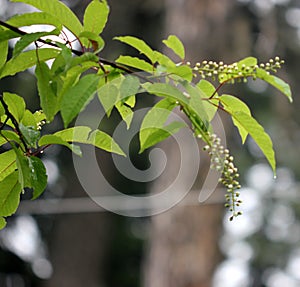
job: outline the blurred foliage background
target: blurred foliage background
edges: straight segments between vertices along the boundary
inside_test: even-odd
[[[299,112],[300,16],[300,4],[298,0],[128,0],[108,0],[111,10],[110,20],[104,34],[106,45],[103,56],[113,60],[121,53],[134,53],[124,46],[111,40],[115,35],[134,35],[142,38],[154,48],[162,49],[161,40],[171,33],[180,37],[186,45],[188,58],[193,63],[207,59],[231,63],[252,54],[263,62],[278,55],[287,62],[279,74],[291,84],[294,100],[292,105],[273,89],[258,81],[226,88],[230,92],[240,97],[248,103],[258,121],[262,123],[273,139],[278,163],[278,172],[276,181],[254,142],[248,139],[243,148],[237,133],[227,117],[222,117],[227,129],[227,143],[240,170],[243,186],[242,193],[244,215],[230,223],[224,210],[222,195],[209,204],[200,205],[197,201],[173,208],[164,214],[148,218],[126,218],[100,210],[86,201],[86,195],[78,182],[72,165],[71,154],[64,149],[53,147],[46,152],[43,158],[49,174],[49,187],[40,202],[21,205],[18,214],[9,220],[7,228],[0,232],[0,287],[51,286],[114,286],[133,287],[143,286],[166,287],[255,287],[300,286],[300,204],[299,188],[300,166],[299,161],[300,121]],[[38,107],[34,77],[29,71],[1,81],[0,90],[19,93],[34,110]],[[100,151],[101,168],[114,186],[126,186],[126,192],[135,194],[155,191],[155,186],[128,181],[121,176],[113,165],[110,155]],[[0,0],[0,18],[4,20],[17,13],[28,11],[28,6],[10,3],[6,0]],[[136,156],[136,142],[132,141],[132,161],[139,169],[146,169],[149,164],[147,154]],[[64,0],[81,18],[88,0]],[[151,105],[153,99],[147,98],[139,102],[139,107]],[[62,208],[58,208],[62,198],[66,200]],[[199,182],[204,178],[200,171]],[[206,160],[201,170],[205,170]],[[120,120],[114,115],[115,122]],[[61,124],[58,118],[57,127]]]

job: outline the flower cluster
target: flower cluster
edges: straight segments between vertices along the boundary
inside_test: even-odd
[[[227,207],[232,213],[230,220],[239,215],[241,215],[241,211],[236,211],[236,207],[239,207],[242,202],[239,198],[240,193],[236,191],[241,188],[238,179],[239,176],[238,171],[233,162],[234,158],[230,154],[228,149],[224,148],[221,144],[221,140],[217,135],[213,134],[209,134],[209,138],[211,142],[211,145],[206,145],[203,149],[207,151],[211,158],[211,168],[221,173],[220,182],[225,186],[227,190],[226,196],[226,202],[225,207]]]
[[[199,62],[194,66],[193,70],[198,73],[203,79],[207,77],[211,78],[214,80],[218,79],[221,83],[226,81],[234,83],[236,79],[240,81],[242,80],[247,81],[247,77],[251,77],[256,78],[256,69],[259,68],[263,69],[268,72],[272,71],[276,73],[278,69],[280,69],[282,64],[285,62],[278,57],[273,58],[275,59],[270,59],[267,63],[263,63],[258,65],[252,65],[248,66],[244,64],[234,63],[229,65],[222,63],[224,62],[206,61],[206,60],[201,63]]]

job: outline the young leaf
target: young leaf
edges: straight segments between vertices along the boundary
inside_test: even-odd
[[[21,142],[20,138],[16,133],[16,132],[9,130],[3,130],[2,132],[1,130],[0,139],[0,145],[5,144],[3,143],[7,143],[7,139],[9,141],[14,141],[16,143],[21,144]]]
[[[143,141],[141,141],[141,147],[139,153],[141,153],[146,149],[153,146],[158,143],[165,140],[165,139],[174,134],[178,132],[181,128],[186,127],[185,123],[179,122],[173,122],[168,125],[163,127],[164,128],[148,128],[141,130],[142,136]],[[143,133],[147,134],[147,137],[144,137]]]
[[[0,29],[0,42],[4,42],[8,40],[20,37],[20,34],[17,33],[13,31]]]
[[[63,140],[67,142],[86,142],[88,139],[89,135],[91,131],[91,128],[86,126],[74,126],[76,127],[69,128],[56,132],[54,135],[61,138]]]
[[[23,152],[14,145],[13,144],[13,148],[16,154],[16,160],[18,175],[18,180],[20,184],[22,189],[23,189],[26,187],[31,187],[31,182],[30,177],[31,175],[31,171],[29,167],[29,163],[28,158],[27,156],[23,154]]]
[[[3,67],[0,73],[0,79],[7,76],[12,76],[29,68],[35,65],[39,61],[41,62],[49,60],[56,57],[60,52],[58,49],[44,48],[42,49],[37,50],[39,51],[33,50],[27,51],[22,53],[18,56],[9,60]],[[38,54],[38,58],[37,60],[37,56]]]
[[[94,130],[90,135],[87,143],[90,144],[94,145],[94,146],[109,152],[115,153],[121,155],[126,156],[125,154],[119,146],[114,140],[112,137],[102,131],[98,130]]]
[[[155,61],[156,62],[165,67],[170,68],[175,68],[176,66],[176,64],[167,56],[158,51],[154,51]]]
[[[23,98],[15,94],[14,94],[6,92],[4,93],[3,94],[3,98],[8,107],[9,112],[12,114],[17,121],[18,122],[20,122],[24,114],[25,110],[25,103]]]
[[[197,115],[198,119],[200,119],[207,129],[209,123],[209,119],[202,101],[203,96],[201,90],[197,87],[199,86],[194,86],[189,84],[185,84],[186,94],[187,92],[186,96],[190,98],[187,108],[189,110],[190,110],[192,115],[195,114]]]
[[[155,63],[155,54],[151,47],[142,40],[132,36],[121,36],[117,37],[114,37],[114,39],[127,44],[138,50],[140,53],[145,55],[150,60],[152,64]]]
[[[36,131],[38,128],[38,122],[37,122],[35,117],[34,114],[33,114],[27,109],[26,109],[22,118],[21,123],[25,126],[30,126],[34,128]]]
[[[182,104],[188,104],[188,98],[184,96],[182,92],[181,92],[175,87],[168,84],[160,83],[157,83],[153,84],[144,84],[143,87],[151,94],[155,94],[155,95],[168,98],[174,101],[178,101]]]
[[[10,216],[16,211],[20,201],[21,186],[19,182],[18,181],[18,172],[16,171],[9,175],[3,180],[0,183],[0,216]]]
[[[93,0],[87,7],[85,11],[83,23],[84,23],[84,30],[92,32],[98,35],[101,34],[106,24],[108,18],[109,12],[109,7],[106,2],[106,1]]]
[[[272,141],[268,134],[264,131],[263,127],[252,117],[244,112],[238,111],[232,113],[232,117],[248,132],[260,148],[267,159],[275,174],[276,166],[275,155],[274,153]]]
[[[59,35],[60,31],[56,29],[52,30],[54,31],[48,32],[38,32],[27,34],[21,37],[20,39],[15,45],[13,52],[13,57],[17,57],[24,49],[32,43],[36,41],[42,37],[52,35]]]
[[[222,95],[219,99],[223,105],[225,110],[229,112],[231,114],[235,112],[242,112],[250,116],[251,118],[251,112],[249,108],[244,102],[237,98],[233,96],[229,95]],[[244,144],[248,134],[248,132],[233,116],[232,118],[233,122],[236,127],[237,127],[242,140],[243,145]]]
[[[10,174],[16,169],[16,155],[13,149],[0,154],[0,181],[1,181]],[[0,195],[2,191],[2,190],[0,189],[1,190]]]
[[[118,89],[114,84],[110,83],[101,87],[98,91],[98,97],[108,117],[109,117],[113,108],[117,102],[118,101],[118,97],[119,91]]]
[[[163,40],[163,43],[169,48],[177,55],[178,55],[181,60],[184,60],[185,56],[185,51],[184,46],[177,36],[173,35],[170,35],[167,40]]]
[[[41,24],[46,25],[44,24],[55,26],[58,30],[62,30],[62,25],[58,19],[45,12],[34,12],[32,13],[28,13],[15,15],[11,17],[11,18],[7,20],[7,23],[13,26],[18,27],[28,26]]]
[[[84,40],[86,39],[91,43],[94,50],[94,53],[98,53],[99,52],[103,49],[105,44],[103,39],[97,34],[93,32],[87,31],[82,31],[78,36],[79,39],[83,42],[85,46],[89,46],[85,42]]]
[[[122,56],[122,55],[115,61],[120,64],[121,64],[138,69],[142,71],[147,71],[145,72],[153,73],[154,69],[154,67],[149,63],[143,60],[136,57],[126,56]]]
[[[122,101],[125,101],[129,97],[138,93],[140,85],[140,82],[138,78],[133,76],[129,76],[131,75],[128,76],[127,75],[121,83],[120,88],[120,97]]]
[[[61,106],[61,112],[65,127],[69,126],[68,125],[78,114],[92,99],[97,89],[98,84],[99,80],[99,76],[95,74],[90,74],[81,78],[77,84],[66,92],[62,99]]]
[[[0,217],[0,230],[3,229],[6,225],[6,220],[2,217]]]
[[[257,77],[265,81],[276,88],[280,91],[286,96],[287,96],[290,102],[293,102],[290,86],[285,82],[281,79],[273,75],[271,75],[266,71],[260,68],[258,68],[257,67],[256,72]]]
[[[120,115],[125,122],[127,126],[127,129],[129,129],[132,121],[133,115],[133,111],[128,107],[120,102],[118,102],[115,106],[117,109]]]
[[[36,148],[36,144],[40,136],[40,131],[36,130],[35,127],[31,126],[25,126],[21,123],[20,122],[19,128],[26,141],[30,147]]]
[[[31,187],[33,190],[33,195],[32,199],[35,199],[40,196],[45,189],[47,185],[47,178],[46,169],[42,161],[38,158],[34,156],[32,156],[28,158],[29,162],[29,167],[31,172],[30,176],[31,182]]]
[[[200,96],[202,99],[206,99],[206,100],[202,100],[202,103],[208,117],[208,121],[211,121],[214,117],[218,109],[218,107],[214,105],[210,102],[207,99],[208,99],[215,93],[216,89],[210,82],[202,79],[197,84],[197,86],[200,90],[201,91]],[[214,97],[215,98],[219,97],[218,96],[217,92]],[[211,100],[212,102],[215,100]]]
[[[8,49],[8,41],[2,41],[4,42],[0,42],[0,52],[1,50],[0,57],[0,70],[2,67],[5,63],[7,59]],[[0,29],[0,34],[3,31],[1,27]]]
[[[152,108],[148,112],[144,118],[141,127],[139,135],[140,143],[140,154],[147,148],[152,146],[168,137],[172,134],[176,132],[182,127],[187,126],[183,123],[175,122],[168,126],[164,126],[165,123],[169,116],[171,112],[176,106],[176,102],[167,98],[160,101]]]
[[[81,63],[83,64],[78,64],[78,65],[71,68],[66,72],[66,74],[61,76],[62,85],[59,87],[58,92],[58,106],[60,105],[61,101],[62,98],[67,91],[73,86],[77,84],[80,77],[82,73],[91,68],[96,66],[94,62],[88,61],[86,62]]]
[[[86,144],[91,144],[99,148],[107,151],[117,153],[115,154],[125,155],[124,153],[115,141],[107,134],[99,130],[91,131],[90,127],[80,126],[75,127],[66,129],[58,132],[53,135],[59,137],[63,140],[69,142],[74,142]]]
[[[47,64],[43,62],[38,62],[36,68],[35,72],[37,79],[37,85],[39,93],[41,107],[48,121],[52,121],[54,117],[57,112],[57,98],[55,92],[54,93],[51,83],[52,85],[52,77],[51,72]]]
[[[247,67],[255,67],[257,64],[257,59],[254,57],[247,57],[241,60],[237,63],[238,68],[240,69],[244,66],[243,65]]]
[[[46,0],[48,1],[42,0],[12,0],[12,2],[22,2],[31,5],[44,12],[46,12],[59,20],[61,24],[71,31],[74,35],[79,35],[81,31],[82,33],[83,28],[82,25],[79,20],[76,16],[65,4],[60,1],[56,0]]]
[[[179,77],[188,81],[191,82],[193,78],[193,73],[192,69],[188,66],[187,65],[183,65],[181,66],[177,66],[169,68],[166,69],[167,73],[170,73],[179,76]]]
[[[70,149],[73,153],[79,156],[83,155],[82,154],[80,147],[73,144],[71,144],[64,140],[60,137],[55,135],[45,135],[41,137],[38,143],[39,146],[44,146],[56,144],[65,146]]]

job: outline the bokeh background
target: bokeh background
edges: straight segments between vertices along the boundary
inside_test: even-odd
[[[134,51],[112,40],[115,35],[134,35],[142,38],[154,48],[163,50],[161,40],[174,33],[186,44],[187,57],[192,64],[206,59],[231,63],[251,54],[263,62],[278,55],[287,62],[278,74],[290,83],[294,98],[293,104],[272,88],[259,81],[225,87],[223,92],[238,95],[252,108],[253,114],[273,138],[278,164],[277,179],[273,178],[272,172],[256,145],[249,138],[243,147],[236,131],[227,115],[221,115],[226,128],[227,142],[241,173],[243,207],[244,214],[232,222],[228,222],[228,215],[224,209],[223,191],[216,191],[211,199],[203,205],[190,198],[196,198],[207,173],[208,160],[203,158],[197,182],[188,200],[160,215],[146,218],[128,218],[110,213],[96,206],[87,197],[77,180],[72,163],[70,152],[63,148],[53,147],[45,152],[43,159],[49,174],[49,184],[46,192],[40,200],[35,202],[26,201],[26,195],[16,215],[8,220],[8,227],[0,232],[0,287],[80,286],[137,287],[263,287],[300,286],[300,166],[299,162],[300,120],[299,114],[300,34],[300,1],[293,0],[108,0],[111,10],[110,19],[103,36],[107,43],[102,56],[113,60],[121,53],[129,53],[134,55]],[[158,191],[165,178],[149,183],[135,183],[121,176],[113,165],[110,155],[104,152],[98,152],[102,171],[116,188],[125,186],[127,194],[138,194]],[[15,77],[1,80],[0,90],[14,92],[22,95],[33,110],[38,108],[38,103],[34,75],[28,71]],[[0,16],[3,21],[14,14],[29,11],[29,6],[0,0]],[[138,169],[146,169],[150,166],[147,154],[138,155],[138,142],[133,138],[130,150],[133,163]],[[81,19],[89,0],[64,0]],[[177,161],[175,144],[171,140],[166,143],[168,159],[172,164]],[[111,132],[120,119],[114,113],[112,119],[102,124]],[[138,108],[151,105],[154,99],[146,96],[138,101]],[[59,117],[49,131],[61,127]]]

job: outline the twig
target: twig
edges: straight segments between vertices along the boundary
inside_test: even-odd
[[[10,119],[13,124],[18,135],[21,141],[24,146],[26,152],[29,152],[29,149],[25,140],[22,133],[21,132],[19,128],[19,124],[15,118],[11,113],[9,110],[8,106],[5,102],[1,93],[0,96],[0,101],[4,109],[8,119]]]

